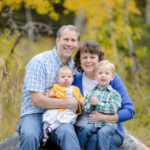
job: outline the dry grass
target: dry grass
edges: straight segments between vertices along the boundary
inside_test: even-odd
[[[20,112],[21,100],[22,92],[22,88],[24,80],[25,67],[30,58],[36,54],[47,50],[52,48],[55,44],[54,40],[49,38],[43,37],[38,42],[34,42],[32,46],[30,45],[26,39],[22,40],[16,48],[15,50],[15,54],[10,56],[7,60],[7,69],[6,76],[3,75],[3,69],[1,66],[0,71],[0,77],[1,75],[0,82],[0,141],[4,139],[11,134],[15,132],[16,132],[16,127],[19,120]]]

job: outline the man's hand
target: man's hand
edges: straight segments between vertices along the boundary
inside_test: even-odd
[[[82,107],[85,105],[85,100],[84,99],[80,99],[79,101]]]
[[[48,93],[45,95],[51,98],[52,98],[54,97],[54,93]]]
[[[90,102],[92,106],[97,106],[98,102],[98,101],[97,97],[94,96],[92,97]]]
[[[68,110],[69,108],[72,112],[76,113],[76,112],[78,108],[78,103],[76,99],[76,98],[73,97],[72,99],[68,98],[67,97],[66,101],[68,104]]]

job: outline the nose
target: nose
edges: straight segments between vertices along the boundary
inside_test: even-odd
[[[105,76],[103,72],[101,76],[104,77]]]
[[[65,81],[69,80],[67,79],[69,78],[65,78]]]
[[[87,57],[87,62],[91,62],[91,61],[90,57]]]
[[[67,44],[68,46],[72,45],[72,41],[70,40],[68,40]]]

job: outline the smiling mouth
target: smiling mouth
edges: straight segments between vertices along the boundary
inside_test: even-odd
[[[67,51],[72,51],[73,48],[69,47],[65,47],[63,48]]]
[[[93,65],[84,65],[87,67],[93,67]]]
[[[105,79],[101,79],[102,83],[103,82],[107,81]]]

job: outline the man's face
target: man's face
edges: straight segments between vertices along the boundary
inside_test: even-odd
[[[70,31],[72,30],[65,29],[62,33],[60,38],[58,38],[56,39],[57,49],[57,53],[61,60],[62,59],[70,59],[70,58],[75,50],[77,49],[78,45],[78,36],[76,32],[74,31]]]

